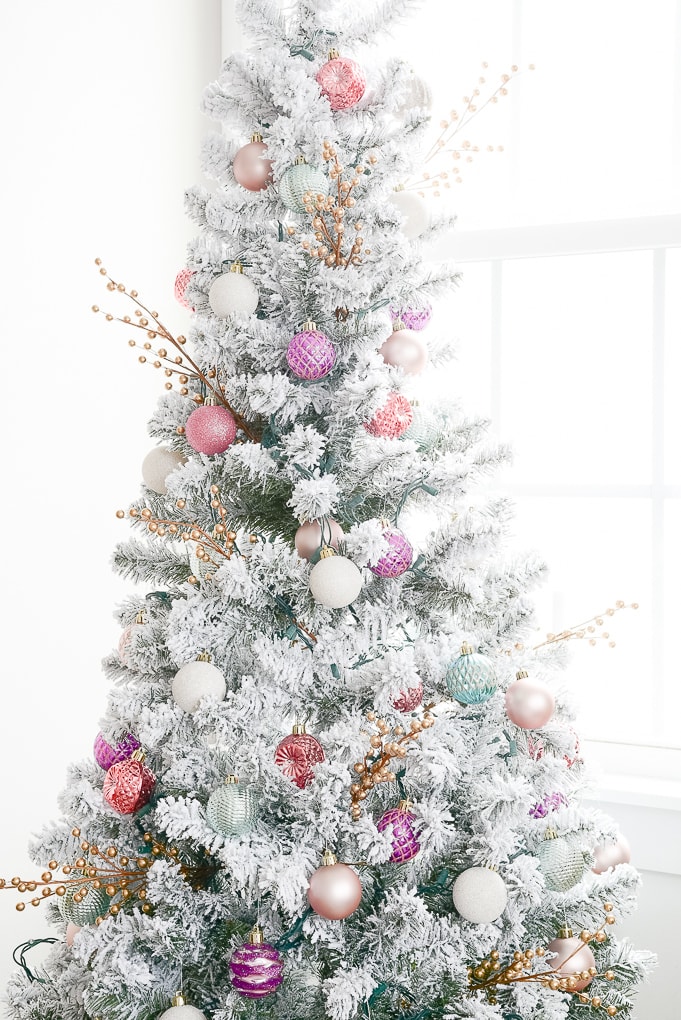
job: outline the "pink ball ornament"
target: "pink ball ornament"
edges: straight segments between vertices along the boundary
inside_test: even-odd
[[[413,409],[407,398],[397,392],[392,392],[383,407],[378,410],[370,421],[364,424],[366,431],[371,435],[378,438],[400,438],[413,422]]]
[[[395,863],[405,863],[412,859],[420,850],[420,844],[418,840],[418,831],[415,825],[415,816],[410,810],[410,803],[406,800],[402,800],[397,807],[388,810],[382,815],[377,824],[378,831],[382,832],[392,825],[392,852],[390,860]]]
[[[68,922],[65,935],[65,939],[67,946],[72,947],[74,942],[75,936],[81,931],[81,926],[77,925],[72,922]]]
[[[140,609],[137,614],[135,621],[124,629],[121,634],[118,643],[118,654],[121,661],[127,668],[132,665],[129,655],[131,640],[136,629],[145,624],[145,609]]]
[[[237,426],[233,416],[224,406],[207,402],[197,408],[190,414],[185,426],[185,435],[188,443],[196,452],[208,455],[215,455],[225,452],[234,441],[237,433]]]
[[[251,141],[238,151],[233,162],[233,170],[235,178],[240,185],[251,192],[257,192],[266,189],[272,179],[272,161],[263,157],[267,151],[267,147],[259,133],[254,133],[251,137]]]
[[[407,328],[401,320],[397,320],[393,325],[393,332],[384,342],[379,350],[386,364],[403,369],[406,374],[416,375],[422,372],[428,361],[428,353],[426,345],[418,333]]]
[[[403,308],[390,308],[391,321],[394,323],[400,320],[408,330],[415,331],[420,331],[429,323],[432,313],[432,309],[430,305],[426,305],[423,309]]]
[[[333,343],[324,333],[318,331],[314,322],[306,322],[300,331],[289,342],[286,355],[288,365],[291,370],[298,378],[308,381],[316,381],[326,376],[334,366],[336,358],[336,353]]]
[[[193,312],[196,309],[187,300],[185,294],[188,285],[190,281],[195,274],[194,271],[188,268],[184,268],[177,273],[174,284],[174,295],[179,304]]]
[[[516,681],[511,684],[506,692],[505,703],[506,714],[511,722],[523,729],[537,729],[543,727],[551,719],[555,706],[554,697],[546,685],[528,680],[526,671],[519,671]]]
[[[316,521],[306,521],[296,531],[294,542],[297,553],[300,557],[309,561],[319,553],[324,543],[337,550],[340,541],[344,538],[344,532],[340,525],[334,520],[328,518],[321,524]]]
[[[384,531],[384,538],[388,540],[389,549],[377,562],[369,568],[375,575],[385,579],[395,578],[404,573],[411,565],[413,558],[413,551],[412,547],[404,535],[399,530],[390,528]]]
[[[282,740],[275,751],[274,760],[283,773],[294,782],[299,789],[304,789],[314,778],[313,766],[326,760],[322,746],[314,736],[307,734],[304,724],[296,724],[293,728],[293,732]]]
[[[553,940],[546,948],[548,952],[557,954],[551,959],[546,962],[550,969],[557,972],[558,977],[571,977],[595,967],[595,958],[590,948],[580,938],[574,937],[571,930],[566,928],[561,930],[559,937]],[[579,992],[586,988],[592,981],[592,977],[578,979],[573,990]]]
[[[615,843],[601,844],[594,849],[594,862],[592,867],[592,871],[597,874],[601,874],[610,870],[621,864],[630,862],[631,858],[631,852],[629,844],[625,837],[621,833]]]
[[[155,776],[144,763],[145,753],[138,748],[130,758],[115,764],[108,770],[104,781],[103,794],[105,802],[121,815],[131,815],[149,802],[156,782]]]
[[[414,711],[421,703],[423,698],[423,683],[419,680],[417,684],[402,690],[396,698],[392,702],[393,707],[398,711],[406,713]]]
[[[309,903],[315,913],[322,917],[332,920],[340,920],[349,916],[358,908],[362,895],[362,887],[360,879],[354,870],[344,863],[338,862],[334,854],[327,851],[324,855],[322,866],[315,871],[310,878],[307,895]]]
[[[341,58],[337,50],[333,49],[329,52],[329,61],[320,68],[315,76],[323,95],[328,99],[332,110],[336,111],[348,109],[358,103],[364,94],[366,87],[366,79],[362,70],[356,62],[347,58]]]

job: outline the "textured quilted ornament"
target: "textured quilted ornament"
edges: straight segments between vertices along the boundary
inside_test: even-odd
[[[63,919],[79,927],[93,923],[107,912],[110,904],[110,898],[103,888],[98,888],[89,887],[84,897],[79,900],[75,899],[76,893],[80,895],[78,886],[69,886],[63,896],[57,898],[58,909]]]
[[[188,284],[194,275],[194,271],[188,268],[184,268],[177,273],[174,284],[174,295],[177,301],[184,307],[193,312],[195,308],[186,298],[186,292]]]
[[[321,379],[329,373],[335,364],[336,352],[333,343],[324,333],[318,331],[315,323],[310,321],[303,324],[302,330],[295,335],[288,344],[286,356],[288,365],[294,375],[301,379],[308,381],[315,381]]]
[[[591,855],[577,848],[572,847],[563,837],[558,837],[553,830],[548,830],[537,852],[540,869],[544,877],[547,888],[553,891],[565,892],[580,882],[591,862]]]
[[[400,530],[389,528],[383,531],[383,536],[388,542],[388,550],[374,565],[369,567],[372,573],[382,578],[396,578],[405,572],[411,565],[413,558],[413,548]]]
[[[305,213],[305,196],[309,194],[312,198],[312,203],[319,193],[325,197],[329,191],[329,183],[328,179],[322,170],[315,166],[308,164],[303,157],[299,156],[292,167],[286,169],[279,182],[279,193],[281,200],[288,209],[297,213]]]
[[[448,668],[446,675],[446,683],[452,697],[461,704],[468,705],[475,705],[484,703],[494,694],[497,688],[497,680],[493,662],[487,657],[475,652],[470,644],[464,643],[461,649],[461,654]]]
[[[316,80],[319,85],[323,95],[328,99],[332,110],[337,111],[347,109],[357,104],[364,94],[366,87],[366,79],[360,66],[354,61],[348,58],[341,58],[337,50],[333,49],[329,52],[329,61],[319,69],[316,75]]]
[[[410,801],[402,800],[397,807],[390,809],[383,814],[377,823],[377,828],[380,833],[392,825],[392,852],[390,860],[395,863],[405,863],[412,859],[421,849],[418,839],[418,832],[415,825],[415,816],[410,810]]]
[[[144,763],[145,752],[138,748],[130,758],[115,764],[108,770],[104,781],[103,794],[105,801],[120,815],[131,815],[147,804],[151,797],[156,781],[155,776]]]
[[[293,728],[293,732],[280,742],[275,752],[274,760],[285,776],[289,778],[301,789],[305,788],[314,778],[313,766],[325,760],[324,750],[314,736],[306,733],[305,724],[296,724]]]
[[[229,837],[239,837],[250,831],[257,822],[259,815],[258,810],[257,791],[253,784],[239,781],[236,775],[230,775],[225,778],[224,785],[218,788],[210,795],[207,805],[207,819],[209,824],[216,832]]]
[[[257,926],[251,931],[249,942],[236,949],[232,955],[229,966],[232,986],[236,992],[247,998],[255,999],[262,998],[274,992],[282,982],[283,966],[279,952],[271,945],[263,941],[263,931]]]
[[[93,748],[95,760],[106,772],[112,765],[130,758],[134,752],[140,748],[140,743],[134,735],[129,733],[113,745],[106,740],[101,731],[95,739]]]
[[[432,310],[430,305],[426,305],[423,309],[406,308],[400,309],[390,308],[391,319],[393,323],[401,321],[408,330],[415,331],[419,331],[425,328],[431,318]]]
[[[434,447],[440,435],[440,422],[434,413],[428,409],[421,406],[418,401],[412,401],[413,416],[412,423],[402,436],[403,440],[412,440],[420,451],[426,452]]]
[[[372,419],[364,424],[366,431],[373,436],[380,438],[398,438],[402,436],[413,422],[413,410],[407,398],[397,392],[391,392],[384,406],[375,413]]]

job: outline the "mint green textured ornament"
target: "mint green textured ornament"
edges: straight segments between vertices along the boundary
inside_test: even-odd
[[[328,195],[329,183],[328,179],[322,170],[314,166],[307,164],[303,157],[298,157],[294,165],[285,171],[279,182],[279,194],[282,201],[289,210],[298,213],[305,212],[304,195],[309,192],[314,196],[318,194]]]
[[[590,862],[590,855],[582,850],[573,847],[562,837],[558,837],[554,830],[549,829],[538,849],[538,854],[540,869],[544,877],[547,888],[553,891],[565,892],[573,887],[581,881]]]
[[[240,783],[237,776],[231,775],[226,777],[224,785],[218,788],[210,795],[207,805],[207,819],[209,824],[216,832],[229,837],[239,837],[251,830],[258,820],[257,788],[251,783]]]
[[[466,705],[475,705],[484,703],[494,694],[497,688],[497,680],[493,662],[487,657],[475,652],[470,644],[464,643],[461,649],[461,655],[447,668],[446,681],[451,696],[460,703]]]
[[[425,452],[433,448],[438,439],[440,431],[440,424],[436,415],[426,408],[421,407],[418,401],[412,401],[413,413],[412,423],[402,436],[402,440],[410,440],[414,442],[419,450]]]
[[[83,886],[89,888],[86,895],[80,902],[74,899],[75,895],[79,892],[80,886],[67,887],[63,896],[58,898],[57,903],[59,911],[64,919],[80,927],[94,923],[98,917],[105,915],[108,911],[111,899],[102,888],[97,889],[90,886]]]

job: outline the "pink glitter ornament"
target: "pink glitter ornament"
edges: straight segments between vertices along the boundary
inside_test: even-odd
[[[407,329],[418,332],[423,329],[429,323],[432,313],[432,307],[428,305],[421,309],[414,309],[410,308],[398,309],[390,308],[390,314],[393,323],[401,321]]]
[[[196,452],[208,455],[213,455],[225,452],[234,441],[237,433],[237,427],[233,416],[226,408],[220,405],[208,402],[198,407],[190,414],[185,426],[185,435],[188,443]]]
[[[532,818],[539,819],[543,819],[551,812],[556,810],[562,806],[567,805],[567,800],[562,793],[557,792],[547,795],[530,809],[529,814]]]
[[[421,704],[423,697],[423,683],[419,680],[417,684],[407,688],[399,693],[399,694],[392,702],[393,707],[398,711],[403,712],[411,712]]]
[[[130,758],[115,764],[109,769],[104,781],[103,794],[105,801],[120,815],[132,815],[149,801],[156,782],[155,776],[144,763],[145,752],[138,748]]]
[[[565,928],[559,932],[559,937],[550,942],[546,948],[547,952],[558,954],[553,958],[547,961],[549,967],[556,972],[558,977],[571,977],[595,968],[595,958],[590,948],[580,938],[574,937],[571,929]],[[579,992],[586,988],[592,981],[592,976],[577,979],[572,991]]]
[[[420,850],[420,844],[418,840],[418,833],[414,828],[415,817],[409,809],[411,804],[407,799],[399,802],[398,807],[390,809],[383,814],[377,824],[378,831],[383,832],[388,826],[392,826],[392,843],[393,849],[390,860],[396,863],[405,863],[413,858]]]
[[[112,765],[130,758],[134,752],[140,748],[140,743],[134,735],[129,733],[114,745],[110,744],[100,732],[95,739],[93,749],[95,759],[102,769],[108,771]]]
[[[379,349],[385,363],[392,366],[401,368],[407,374],[416,375],[422,372],[428,361],[428,353],[427,348],[421,336],[417,333],[407,328],[401,320],[396,320],[393,326],[393,332],[383,343]]]
[[[405,572],[411,565],[413,558],[413,549],[404,535],[398,529],[385,529],[384,535],[389,545],[388,551],[379,559],[377,563],[369,567],[374,574],[383,578],[396,578]]]
[[[380,438],[399,438],[409,427],[413,420],[413,410],[407,398],[396,392],[392,392],[383,407],[379,409],[371,420],[363,425],[370,435]]]
[[[252,192],[257,192],[266,189],[272,180],[272,161],[263,157],[267,151],[267,147],[259,133],[253,133],[250,142],[238,150],[233,162],[233,172],[238,183],[246,189]]]
[[[196,309],[186,300],[185,293],[191,278],[195,275],[194,271],[188,268],[185,268],[177,273],[174,285],[174,295],[177,301],[184,307],[193,312]]]
[[[279,952],[271,945],[263,940],[263,931],[256,925],[250,933],[249,941],[234,951],[229,964],[231,983],[236,992],[247,998],[258,999],[273,993],[283,981],[283,965]]]
[[[301,789],[305,788],[314,778],[313,766],[325,760],[325,754],[318,740],[313,736],[306,733],[305,724],[296,724],[293,728],[293,732],[282,740],[275,751],[274,760],[284,774],[289,778]]]
[[[286,355],[288,365],[291,370],[298,378],[309,381],[315,381],[324,377],[329,373],[335,364],[336,354],[335,348],[329,338],[323,333],[318,331],[314,322],[306,322],[300,331],[289,342]]]
[[[333,49],[329,52],[329,61],[320,68],[315,76],[323,95],[328,99],[332,110],[337,111],[347,109],[357,104],[364,94],[366,87],[366,81],[363,71],[355,61],[347,58],[341,58],[337,50]]]

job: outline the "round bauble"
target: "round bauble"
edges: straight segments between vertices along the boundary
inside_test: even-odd
[[[427,82],[422,78],[412,71],[406,83],[401,103],[397,110],[398,115],[405,116],[416,110],[430,110],[432,106],[432,92]]]
[[[423,698],[423,684],[419,679],[416,684],[401,691],[398,695],[392,702],[393,707],[398,711],[406,713],[414,711],[421,703]]]
[[[103,888],[95,888],[85,885],[81,887],[76,885],[67,887],[63,896],[57,898],[57,905],[62,918],[78,928],[94,923],[98,917],[102,917],[107,913],[111,900]],[[75,899],[81,888],[87,888],[87,894],[79,901]]]
[[[436,415],[430,410],[421,406],[418,401],[412,401],[413,421],[401,437],[405,440],[412,440],[420,451],[425,452],[431,450],[439,438],[441,426],[440,422]]]
[[[553,940],[546,948],[547,952],[557,954],[546,962],[550,969],[557,972],[557,976],[565,978],[588,971],[596,966],[594,956],[590,948],[580,938],[574,937],[569,929],[563,929],[559,937]],[[591,982],[592,976],[578,979],[573,988],[576,993],[584,990]]]
[[[579,849],[570,845],[564,838],[556,835],[553,830],[549,830],[540,844],[537,853],[539,861],[539,867],[544,877],[546,887],[553,891],[564,892],[572,888],[582,880],[591,859],[590,855]]]
[[[362,574],[354,563],[346,557],[334,554],[330,547],[324,546],[320,554],[320,559],[313,567],[309,576],[310,591],[315,601],[328,608],[334,609],[347,607],[356,599],[362,589]]]
[[[423,371],[428,361],[428,353],[426,345],[419,333],[408,329],[399,320],[393,326],[393,332],[384,342],[379,350],[386,364],[401,368],[406,374],[415,375]]]
[[[67,946],[72,947],[74,943],[75,936],[80,932],[81,926],[69,921],[65,933],[65,939]]]
[[[223,273],[214,280],[209,291],[208,298],[211,309],[216,317],[225,319],[232,314],[251,314],[255,312],[259,301],[259,292],[249,277],[244,274],[242,266],[238,263],[234,263],[228,272]]]
[[[209,657],[203,655],[196,660],[184,664],[175,675],[172,684],[172,696],[175,701],[185,712],[193,713],[198,709],[202,699],[208,697],[218,701],[224,700],[226,693],[226,683],[223,673],[214,665],[210,661]]]
[[[360,66],[353,60],[340,57],[337,50],[333,49],[329,53],[329,60],[318,71],[315,77],[323,95],[328,99],[332,110],[337,111],[347,109],[357,104],[364,94],[366,87],[366,79]]]
[[[318,331],[314,322],[306,322],[303,326],[301,331],[294,335],[288,345],[286,355],[288,366],[295,376],[306,381],[315,381],[327,376],[335,364],[336,356],[335,347],[329,338],[323,333]]]
[[[402,800],[397,807],[390,809],[383,814],[377,823],[377,828],[380,833],[392,825],[392,850],[390,861],[397,863],[406,863],[418,854],[420,850],[419,835],[415,815],[411,812],[409,800]]]
[[[317,195],[327,196],[329,189],[329,180],[321,169],[307,163],[302,156],[297,158],[295,163],[284,172],[279,181],[278,187],[280,199],[289,210],[296,213],[305,213],[307,204],[314,206]]]
[[[304,789],[314,778],[314,766],[326,760],[323,748],[317,739],[306,731],[304,724],[296,724],[293,728],[293,732],[284,738],[277,746],[274,757],[275,764],[280,768],[284,775],[291,779],[300,789]]]
[[[374,437],[395,439],[401,437],[413,422],[413,410],[407,398],[396,392],[392,392],[385,403],[364,426],[367,432]]]
[[[234,441],[237,433],[237,428],[235,420],[231,412],[221,405],[208,402],[194,409],[185,423],[185,436],[188,443],[196,452],[211,456],[225,452]]]
[[[255,826],[259,818],[257,788],[249,782],[240,782],[236,776],[230,775],[226,777],[224,785],[212,792],[208,800],[206,812],[209,825],[217,832],[225,836],[233,838],[243,836]]]
[[[103,797],[108,805],[120,815],[131,815],[147,804],[151,798],[156,780],[154,775],[144,762],[145,753],[140,749],[135,751],[131,757],[115,764],[107,772],[103,787]]]
[[[177,993],[173,998],[171,1007],[161,1014],[158,1020],[206,1020],[205,1014],[195,1007],[187,1003],[186,999],[181,993]]]
[[[490,923],[498,919],[507,905],[508,895],[504,881],[497,872],[485,867],[472,867],[461,873],[454,882],[452,893],[454,906],[459,914],[466,920],[476,924]]]
[[[555,792],[545,796],[529,810],[529,815],[533,818],[538,819],[542,819],[552,812],[568,804],[567,800],[561,792]]]
[[[448,689],[452,697],[461,704],[468,705],[477,705],[486,702],[495,692],[497,688],[497,678],[493,661],[487,656],[475,652],[471,645],[463,643],[460,656],[451,663],[446,672],[446,681]]]
[[[398,577],[411,567],[413,559],[413,548],[401,531],[395,528],[386,528],[383,533],[383,537],[387,540],[389,548],[387,552],[383,554],[377,562],[368,568],[378,577],[389,579]]]
[[[124,665],[130,668],[133,665],[129,654],[132,638],[137,628],[144,626],[146,617],[145,611],[143,608],[139,610],[133,623],[125,627],[119,638],[118,645],[118,654],[121,661]]]
[[[307,895],[309,903],[315,913],[322,917],[332,920],[339,920],[349,916],[358,908],[362,895],[362,885],[356,872],[346,864],[338,861],[333,854],[327,852],[324,856],[324,863],[310,877]]]
[[[416,192],[407,191],[402,188],[392,192],[389,199],[391,203],[395,208],[400,216],[401,222],[400,228],[405,237],[409,240],[415,240],[427,230],[430,224],[430,217],[428,208],[424,200]]]
[[[144,484],[153,491],[161,495],[167,495],[167,478],[177,467],[186,463],[186,458],[180,453],[166,447],[157,447],[148,452],[142,463],[141,471]]]
[[[432,313],[431,305],[427,305],[419,309],[409,307],[405,308],[390,308],[390,314],[393,325],[397,322],[402,322],[405,328],[412,331],[419,331],[425,328],[430,320]]]
[[[233,161],[233,170],[235,178],[240,185],[251,192],[257,192],[266,189],[272,180],[272,161],[266,158],[267,147],[259,133],[254,133],[251,137],[251,141],[238,150]]]
[[[505,710],[510,721],[521,728],[526,729],[537,729],[546,725],[553,715],[555,704],[555,700],[550,690],[543,683],[528,680],[528,675],[524,670],[518,672],[516,680],[508,687],[505,697]]]
[[[580,754],[580,740],[579,736],[573,728],[568,728],[571,734],[574,742],[572,751],[565,754],[564,759],[569,769],[578,762],[581,761]]]
[[[631,852],[629,844],[625,837],[620,834],[616,842],[612,843],[600,844],[594,850],[594,859],[592,871],[597,874],[601,874],[624,863],[629,863],[631,859]]]
[[[303,559],[310,560],[317,558],[323,545],[328,545],[334,549],[338,549],[338,544],[344,537],[343,529],[336,521],[330,518],[325,518],[321,525],[318,521],[306,521],[296,531],[294,542],[297,553]]]
[[[186,291],[189,283],[194,275],[194,271],[188,268],[184,268],[177,273],[174,284],[174,295],[179,304],[193,312],[195,308],[186,298]]]
[[[140,748],[140,743],[134,735],[129,733],[114,744],[109,743],[101,732],[95,738],[93,749],[95,759],[99,766],[106,771],[113,765],[129,758],[134,752]]]
[[[250,934],[249,941],[235,950],[231,957],[229,966],[231,983],[237,993],[247,998],[258,999],[273,993],[282,982],[283,966],[279,952],[268,943],[264,942],[262,931],[256,926]]]

